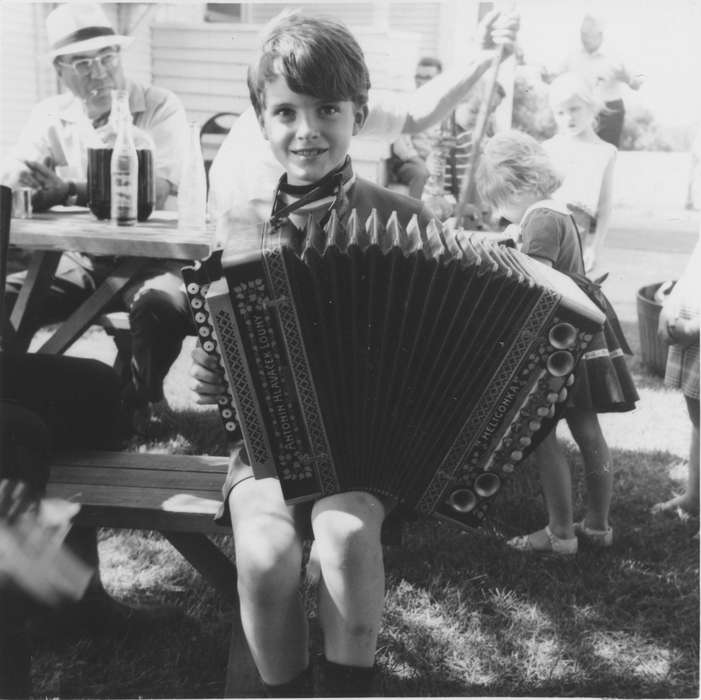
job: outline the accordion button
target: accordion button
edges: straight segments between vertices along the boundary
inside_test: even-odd
[[[535,421],[535,420],[529,422],[529,428],[534,432],[540,429],[541,425],[541,421]]]
[[[215,349],[215,345],[213,341],[209,340],[203,343],[203,348],[206,352],[210,353],[214,351]]]
[[[200,309],[203,305],[203,300],[198,297],[196,297],[191,299],[190,304],[193,309]]]
[[[207,315],[203,312],[199,312],[195,314],[195,321],[199,324],[204,323],[207,319]]]
[[[549,414],[550,408],[546,406],[542,406],[538,408],[537,407],[536,414],[541,417],[545,417]]]
[[[514,462],[516,462],[520,461],[523,457],[523,453],[518,450],[514,450],[516,451],[511,452],[510,457]]]
[[[225,423],[225,427],[226,431],[230,432],[234,432],[236,430],[236,426],[235,422],[231,421]]]
[[[188,284],[187,289],[188,293],[192,295],[198,294],[200,290],[200,286],[195,283],[192,283]]]
[[[567,378],[566,382],[566,386],[569,387],[573,385],[575,380],[575,378],[574,374],[570,374]]]
[[[558,395],[558,402],[562,403],[563,402],[567,399],[568,393],[567,388],[562,388]]]
[[[502,471],[505,473],[511,473],[513,472],[515,467],[512,463],[508,462],[507,462],[502,465]]]
[[[530,437],[524,436],[519,439],[519,442],[522,446],[527,447],[531,445],[532,441]]]
[[[548,403],[553,403],[557,402],[558,398],[558,394],[554,392],[549,392],[546,396],[546,401],[547,399]]]
[[[209,328],[205,326],[204,326],[199,329],[199,335],[202,337],[209,337],[209,336],[211,332]]]

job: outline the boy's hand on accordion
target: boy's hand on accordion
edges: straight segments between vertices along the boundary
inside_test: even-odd
[[[215,357],[205,352],[198,343],[191,354],[193,363],[190,373],[192,378],[190,387],[195,395],[195,401],[202,405],[217,404],[220,397],[226,393],[226,386],[222,369]]]

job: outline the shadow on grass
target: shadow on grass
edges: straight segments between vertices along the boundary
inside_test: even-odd
[[[106,626],[89,634],[75,631],[62,634],[55,630],[44,631],[34,642],[36,652],[33,665],[33,687],[35,696],[53,697],[132,698],[221,697],[223,693],[231,620],[230,608],[202,581],[191,574],[187,565],[182,562],[183,576],[179,586],[168,580],[171,590],[164,589],[157,592],[157,599],[150,595],[148,602],[153,605],[167,605],[179,608],[185,614],[173,619],[156,622],[138,619],[127,629]],[[133,605],[143,605],[145,601],[135,593],[122,601]]]
[[[476,532],[464,534],[436,523],[416,523],[408,529],[404,548],[389,551],[386,559],[389,582],[386,619],[381,641],[384,692],[388,695],[447,695],[663,697],[697,697],[699,624],[698,577],[698,518],[685,522],[673,517],[652,518],[649,505],[669,495],[675,486],[666,471],[676,458],[668,453],[613,452],[617,469],[612,521],[617,536],[613,548],[604,551],[582,548],[576,557],[564,558],[523,554],[510,549],[494,535]],[[508,535],[532,531],[545,524],[545,512],[537,494],[526,493],[526,499],[513,502],[503,526]]]

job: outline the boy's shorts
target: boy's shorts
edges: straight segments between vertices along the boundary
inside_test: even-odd
[[[239,483],[255,477],[244,445],[240,444],[233,449],[229,464],[228,472],[222,487],[222,494],[223,500],[214,518],[218,525],[231,527],[231,515],[229,507],[229,497],[232,491]],[[393,510],[396,504],[392,499],[378,496],[379,500],[383,503],[387,514],[383,522],[381,538],[382,544],[391,545],[401,544],[403,520]],[[294,521],[301,538],[310,540],[314,538],[311,526],[311,513],[315,501],[309,501],[291,506]]]

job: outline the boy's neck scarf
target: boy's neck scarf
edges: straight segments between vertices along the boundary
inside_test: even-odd
[[[276,225],[293,213],[301,214],[308,213],[327,207],[327,209],[319,223],[323,227],[327,222],[332,210],[335,209],[340,218],[346,213],[348,207],[347,192],[354,183],[356,178],[352,166],[351,160],[348,155],[343,164],[327,174],[317,182],[310,185],[298,186],[288,184],[286,173],[281,177],[275,193],[270,223]]]

